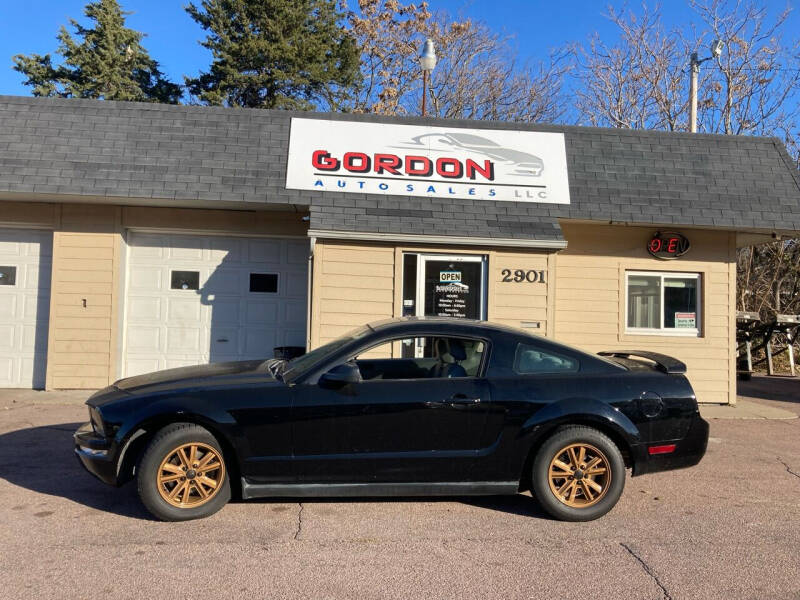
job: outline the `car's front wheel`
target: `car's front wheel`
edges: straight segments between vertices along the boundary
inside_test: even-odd
[[[153,516],[163,521],[182,521],[210,516],[222,508],[231,499],[230,485],[222,450],[214,436],[205,428],[189,423],[176,423],[163,428],[154,437],[143,454],[137,470],[137,480],[139,496],[144,505]]]
[[[533,463],[532,486],[534,495],[548,513],[558,519],[568,521],[589,521],[604,515],[612,509],[622,494],[625,481],[625,465],[619,449],[614,442],[601,432],[593,428],[582,426],[569,426],[559,430],[543,443],[536,455]]]

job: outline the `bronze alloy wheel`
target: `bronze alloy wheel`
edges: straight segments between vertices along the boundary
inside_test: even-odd
[[[559,450],[550,462],[548,479],[551,492],[562,503],[573,508],[586,508],[599,502],[605,495],[611,483],[611,471],[607,457],[597,447],[584,443],[573,443]]]
[[[158,468],[157,477],[157,487],[160,495],[170,505],[180,508],[195,508],[207,503],[218,493],[225,478],[224,462],[220,453],[210,445],[203,443],[186,443],[168,452]]]

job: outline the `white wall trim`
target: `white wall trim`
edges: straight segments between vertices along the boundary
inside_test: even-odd
[[[44,224],[41,222],[10,222],[0,221],[0,229],[12,229],[17,230],[21,229],[28,230],[56,231],[57,226],[52,224]]]
[[[203,236],[226,237],[251,238],[298,239],[306,239],[307,235],[292,235],[252,232],[231,232],[225,229],[218,230],[206,229],[178,229],[174,227],[145,227],[139,226],[131,227],[123,224],[123,230],[134,233],[157,234],[165,234],[181,236]]]
[[[325,239],[357,240],[385,242],[397,242],[459,246],[518,247],[561,250],[567,247],[567,240],[544,240],[501,238],[462,237],[452,236],[437,236],[418,234],[405,234],[383,233],[322,230],[314,230],[310,229],[307,236]]]

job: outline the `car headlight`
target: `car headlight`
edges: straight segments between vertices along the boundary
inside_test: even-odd
[[[89,407],[90,420],[94,433],[102,437],[106,436],[102,417],[99,411],[96,407]]]

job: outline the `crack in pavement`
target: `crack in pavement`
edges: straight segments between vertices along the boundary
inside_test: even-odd
[[[297,517],[297,529],[294,535],[294,540],[298,540],[302,530],[302,525],[303,521],[302,517],[304,508],[302,501],[299,505],[299,511]]]
[[[796,477],[800,478],[800,474],[792,470],[788,464],[779,457],[775,457],[785,468],[787,472]]]
[[[648,564],[633,550],[626,543],[619,543],[623,548],[640,563],[645,572],[649,575],[662,591],[665,600],[673,600],[672,596],[656,575]]]

